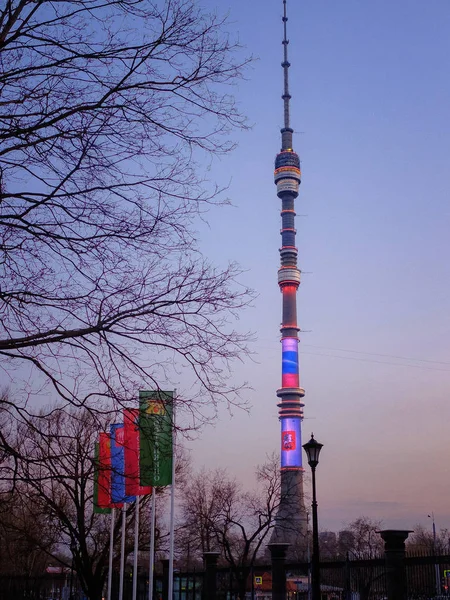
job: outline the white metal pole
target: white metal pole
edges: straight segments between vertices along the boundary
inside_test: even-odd
[[[435,524],[434,511],[428,517],[432,518],[433,545],[433,552],[435,559],[435,581],[436,595],[440,595],[441,591],[440,570],[439,564],[436,561],[437,546],[436,543],[436,528]]]
[[[140,496],[138,495],[135,502],[135,517],[134,540],[134,546],[133,569],[133,579],[132,600],[136,600],[137,596],[137,585],[138,565],[139,537],[139,522],[140,500]]]
[[[110,537],[109,560],[108,577],[107,596],[107,600],[111,600],[112,586],[112,580],[113,558],[114,535],[115,519],[116,509],[112,508],[111,516],[110,531]]]
[[[436,591],[437,595],[440,595],[441,591],[440,570],[439,564],[435,561],[435,571]],[[433,541],[434,551],[435,557],[437,552],[436,535],[436,529],[434,517],[434,513],[432,513],[433,525]]]
[[[169,571],[168,594],[168,600],[173,600],[173,570],[174,548],[174,518],[175,496],[175,456],[176,434],[175,426],[176,422],[176,389],[174,392],[172,417],[173,421],[172,426],[172,479],[171,492],[170,515],[170,539],[169,562]]]
[[[154,570],[155,539],[156,509],[156,500],[155,487],[152,487],[151,519],[150,557],[149,564],[149,600],[153,600],[153,592]]]
[[[119,600],[123,600],[123,591],[124,577],[125,555],[125,545],[126,515],[127,505],[124,501],[122,511],[122,528],[121,549],[120,570],[119,593]]]

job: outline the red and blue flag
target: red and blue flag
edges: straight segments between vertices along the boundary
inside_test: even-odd
[[[125,472],[125,427],[122,422],[121,424],[114,424],[110,426],[111,464],[111,497],[113,503],[127,502],[128,503],[135,500],[135,495],[127,495],[125,483],[126,479]]]

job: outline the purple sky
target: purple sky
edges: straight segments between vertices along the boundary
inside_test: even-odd
[[[340,529],[345,522],[362,515],[383,519],[387,526],[411,527],[418,522],[431,526],[427,514],[434,510],[437,528],[450,527],[450,399],[450,349],[448,341],[450,326],[450,174],[450,3],[446,0],[406,0],[369,2],[318,0],[288,0],[288,27],[294,147],[302,159],[303,182],[297,204],[297,239],[300,266],[304,273],[298,296],[299,322],[302,329],[300,376],[305,392],[304,442],[312,430],[324,446],[318,471],[319,512],[322,528]],[[248,361],[236,370],[236,379],[246,378],[254,389],[247,394],[254,408],[249,416],[236,410],[232,419],[223,411],[216,427],[208,430],[192,446],[196,465],[225,466],[239,477],[247,480],[254,466],[280,445],[275,391],[281,382],[281,351],[278,328],[281,317],[281,297],[277,284],[280,217],[273,177],[273,160],[279,149],[282,114],[282,45],[282,0],[224,0],[218,10],[226,10],[248,52],[259,58],[235,93],[254,128],[238,137],[239,150],[214,164],[211,173],[222,184],[232,179],[228,194],[235,206],[210,213],[210,228],[200,230],[202,247],[218,264],[234,258],[247,270],[246,281],[260,296],[241,320],[258,334],[256,362]],[[216,9],[217,0],[203,0],[206,6]]]

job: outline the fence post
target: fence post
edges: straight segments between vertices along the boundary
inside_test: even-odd
[[[388,600],[407,600],[407,588],[405,558],[405,542],[411,530],[384,530],[379,532],[385,543],[385,558],[387,585],[387,596]]]
[[[271,554],[272,572],[272,600],[286,600],[286,575],[285,570],[286,556],[289,544],[285,543],[272,543],[267,545]]]
[[[351,600],[352,596],[351,585],[350,561],[349,553],[347,550],[346,554],[345,567],[345,576],[344,599],[346,600]]]
[[[203,556],[205,567],[204,584],[202,592],[202,600],[216,600],[217,586],[217,564],[219,553],[217,552],[205,552]]]

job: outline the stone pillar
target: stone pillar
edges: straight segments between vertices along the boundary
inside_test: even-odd
[[[204,580],[202,592],[202,600],[216,600],[217,584],[217,564],[219,553],[217,552],[205,552],[203,556],[205,568]]]
[[[405,542],[411,530],[384,530],[379,532],[385,543],[385,557],[387,588],[387,596],[388,600],[407,600],[407,589],[405,559]]]
[[[272,571],[272,600],[286,600],[286,575],[285,568],[287,551],[289,547],[289,543],[272,543],[267,545],[271,555]]]
[[[164,600],[168,600],[169,578],[169,559],[164,559],[160,562],[162,562],[163,570],[162,591],[162,599]]]

